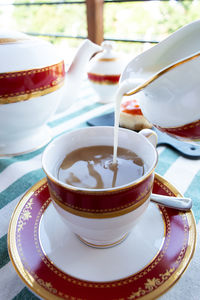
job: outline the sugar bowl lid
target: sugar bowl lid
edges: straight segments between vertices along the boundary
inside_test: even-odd
[[[103,51],[99,53],[93,58],[91,60],[88,67],[88,73],[102,74],[107,75],[120,75],[124,67],[124,62],[122,57],[118,53],[114,51],[114,43],[109,41],[105,41],[101,44]]]

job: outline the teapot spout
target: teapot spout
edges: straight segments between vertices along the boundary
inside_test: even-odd
[[[63,95],[61,102],[58,108],[57,112],[60,113],[64,111],[70,106],[73,104],[77,97],[80,89],[81,81],[85,73],[86,73],[87,65],[91,57],[96,53],[102,51],[102,47],[94,43],[87,39],[80,45],[80,46],[77,51],[71,64],[69,67],[68,71],[66,72],[64,88]]]
[[[77,76],[85,72],[87,67],[87,64],[90,58],[96,53],[102,51],[102,47],[92,42],[88,39],[86,39],[81,45],[78,49],[72,62],[68,70],[68,75],[74,74],[72,75],[75,75],[76,73]]]

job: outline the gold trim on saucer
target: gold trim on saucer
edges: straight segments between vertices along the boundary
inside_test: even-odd
[[[54,296],[43,288],[41,288],[41,286],[34,278],[32,273],[31,275],[31,270],[29,270],[24,267],[20,257],[18,251],[16,243],[16,230],[17,226],[18,218],[22,209],[24,205],[35,191],[45,184],[46,180],[46,178],[44,178],[37,183],[27,192],[26,193],[21,200],[17,205],[12,215],[8,230],[8,236],[7,240],[8,244],[8,251],[10,259],[13,265],[15,270],[18,275],[27,286],[38,295],[44,298],[44,299],[53,300],[60,300],[60,297],[56,296]]]
[[[140,300],[146,300],[155,299],[159,296],[163,295],[165,293],[177,282],[180,277],[186,270],[194,254],[195,249],[196,245],[196,235],[197,235],[196,231],[195,220],[192,211],[189,211],[191,212],[185,214],[187,214],[187,219],[190,231],[189,238],[187,244],[187,249],[185,253],[183,248],[179,256],[176,261],[177,264],[182,257],[184,255],[183,259],[179,266],[175,271],[173,275],[170,277],[169,274],[171,272],[173,273],[173,270],[166,270],[166,274],[159,274],[160,278],[152,278],[155,283],[157,279],[157,283],[158,288],[149,294],[140,298]],[[167,275],[169,277],[168,281],[167,279],[164,283],[161,282]],[[133,300],[135,298],[130,296],[129,300]],[[159,288],[159,281],[163,284]],[[148,279],[148,284],[151,280],[152,279]],[[151,289],[151,286],[147,287]]]
[[[143,272],[142,275],[143,276],[148,272],[152,270],[160,261],[166,252],[168,248],[170,240],[171,225],[169,219],[169,217],[164,207],[162,211],[160,209],[161,216],[162,214],[162,219],[164,228],[163,237],[165,237],[161,243],[160,247],[157,251],[157,252],[151,260],[144,267],[134,274],[135,275],[139,273]],[[62,270],[56,266],[54,262],[50,259],[43,248],[41,241],[41,239],[39,236],[39,240],[35,239],[35,245],[38,252],[41,257],[44,255],[46,257],[42,258],[43,262],[47,265],[49,265],[49,261],[51,261],[52,267],[51,265],[51,270],[57,274],[59,274],[58,271],[59,270],[61,271],[59,276],[63,277],[62,276]],[[132,277],[132,275],[128,277],[123,278],[121,281],[116,283],[116,280],[112,280],[107,283],[103,284],[102,282],[101,287],[108,287],[108,285],[112,285],[112,287],[117,286],[125,285],[127,284],[127,280],[132,281],[131,277]],[[47,206],[48,206],[50,199],[48,199],[43,206],[43,207],[38,215],[38,216],[42,214]],[[41,217],[40,220],[34,227],[34,232],[37,233],[42,219]],[[76,282],[74,278],[74,283],[80,285],[78,286],[82,285],[82,282],[77,279]],[[152,264],[154,260],[154,264],[150,267],[148,269],[148,271],[145,271],[146,268]],[[97,248],[94,244],[90,243],[90,247]],[[128,233],[124,235],[124,239],[130,234]],[[113,244],[110,244],[110,247],[115,246],[114,242]],[[164,241],[166,244],[164,248],[163,249]],[[81,237],[77,235],[77,236],[81,241]],[[123,237],[119,241],[123,242]],[[90,286],[92,287],[93,284],[89,283]],[[98,249],[102,247],[98,246]],[[84,286],[88,286],[85,284],[84,282]],[[162,252],[161,251],[162,247],[163,248]],[[84,242],[88,243],[87,241]]]
[[[25,284],[35,293],[44,299],[53,300],[58,300],[64,297],[67,299],[72,299],[72,295],[61,295],[54,287],[52,282],[45,282],[40,278],[36,278],[36,274],[28,266],[24,266],[18,251],[16,241],[17,241],[16,234],[18,219],[26,203],[31,200],[32,195],[35,193],[40,193],[40,191],[47,187],[47,179],[45,178],[36,183],[22,198],[18,203],[12,215],[8,231],[8,249],[9,255],[16,272]],[[157,298],[169,290],[181,276],[188,266],[194,253],[196,242],[196,226],[194,217],[192,211],[185,213],[179,212],[180,216],[189,224],[185,228],[185,236],[187,237],[186,233],[189,233],[187,241],[186,237],[181,251],[175,262],[178,266],[176,270],[169,268],[164,271],[155,278],[155,277],[147,279],[147,285],[144,287],[150,292],[147,294],[141,294],[140,300],[148,300]],[[98,292],[98,288],[108,288],[119,287],[133,282],[131,276],[119,280],[104,282],[100,282],[82,281],[77,278],[72,278],[65,276],[68,281],[80,287],[95,287]],[[170,189],[175,196],[182,196],[176,188],[160,175],[155,174],[155,179],[165,186]],[[144,274],[151,271],[160,260],[159,254],[154,265],[153,263],[149,269],[149,270],[144,269]],[[156,290],[152,291],[151,289],[153,281],[156,285]],[[135,298],[134,294],[130,292],[129,299],[131,300]],[[17,245],[20,247],[20,238]],[[48,206],[50,199],[46,200]],[[82,300],[82,298],[76,298],[76,300]],[[161,281],[163,277],[164,283]],[[38,225],[39,223],[40,217],[38,220]],[[170,230],[169,232],[169,239],[170,237]],[[186,253],[184,250],[187,248]],[[166,249],[162,250],[166,252]],[[141,272],[137,275],[141,275]],[[140,290],[138,290],[139,294]]]
[[[167,72],[183,64],[196,58],[200,56],[200,52],[199,52],[195,54],[182,60],[177,62],[172,65],[169,66],[162,70],[158,73],[154,75],[149,79],[145,82],[137,87],[132,91],[124,94],[124,96],[130,96],[137,93],[142,90],[155,80],[160,77]]]

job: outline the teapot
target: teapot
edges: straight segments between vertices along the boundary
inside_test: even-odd
[[[120,80],[120,86],[118,94],[129,96],[137,93],[137,97],[144,115],[153,125],[162,131],[184,141],[196,141],[200,140],[200,20],[189,23],[184,26],[159,43],[148,50],[142,53],[129,62],[123,71]]]
[[[51,132],[48,126],[46,125],[51,116],[58,110],[59,106],[63,109],[67,109],[75,98],[77,89],[76,84],[80,82],[82,73],[86,67],[87,62],[93,54],[100,51],[101,47],[86,39],[78,50],[66,75],[64,61],[59,55],[55,47],[50,43],[42,39],[29,36],[19,32],[0,32],[0,56],[1,60],[0,69],[0,156],[20,154],[39,148],[46,144],[51,138]]]

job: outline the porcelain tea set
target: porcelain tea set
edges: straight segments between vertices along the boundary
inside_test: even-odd
[[[187,266],[193,255],[196,238],[195,222],[191,209],[191,199],[185,198],[170,183],[154,172],[159,157],[156,149],[157,135],[152,129],[144,129],[138,132],[124,128],[117,128],[118,141],[117,146],[136,153],[144,163],[144,173],[136,179],[120,186],[114,185],[107,188],[91,188],[71,185],[59,178],[58,173],[59,167],[68,154],[85,147],[102,146],[113,146],[113,137],[116,131],[112,126],[92,126],[69,131],[55,138],[45,148],[42,154],[42,167],[46,177],[34,185],[18,203],[11,219],[8,234],[8,244],[9,254],[18,274],[34,292],[45,299],[55,298],[119,299],[134,299],[149,295],[154,298],[164,293],[181,275]],[[177,138],[196,141],[200,139],[200,84],[200,43],[198,37],[200,30],[200,20],[185,26],[157,45],[136,57],[124,68],[119,64],[108,43],[98,46],[87,39],[82,43],[67,71],[63,60],[52,45],[48,42],[19,33],[0,33],[0,56],[2,62],[0,68],[0,156],[18,155],[32,150],[48,143],[51,138],[48,121],[52,115],[64,112],[75,102],[83,73],[87,74],[89,80],[100,96],[100,101],[104,103],[137,93],[144,116],[156,127]],[[31,210],[29,218],[24,215]],[[153,205],[150,200],[162,205]],[[155,277],[159,284],[154,284]],[[27,220],[20,226],[22,220]],[[110,83],[101,85],[105,81]],[[144,284],[143,291],[140,284]]]
[[[31,37],[18,32],[2,33],[0,37],[1,72],[0,81],[0,155],[18,154],[32,150],[45,144],[51,139],[51,135],[47,123],[52,114],[66,110],[77,99],[77,88],[80,84],[82,75],[88,67],[88,79],[93,75],[102,68],[106,69],[104,77],[109,73],[110,67],[106,67],[105,62],[115,63],[112,75],[116,78],[121,75],[119,84],[124,95],[137,94],[143,114],[153,125],[173,136],[181,139],[196,141],[200,140],[200,103],[199,99],[200,89],[199,81],[200,69],[200,43],[198,37],[200,26],[199,20],[186,25],[155,46],[137,56],[127,64],[123,71],[115,61],[117,59],[108,43],[104,43],[101,47],[87,40],[79,48],[69,68],[66,73],[63,59],[59,57],[53,45],[41,39]],[[104,86],[102,101],[105,102],[105,93],[110,94],[109,90]],[[89,60],[97,51],[96,59]],[[100,85],[96,85],[96,89],[103,89]],[[100,61],[101,65],[96,64]]]

